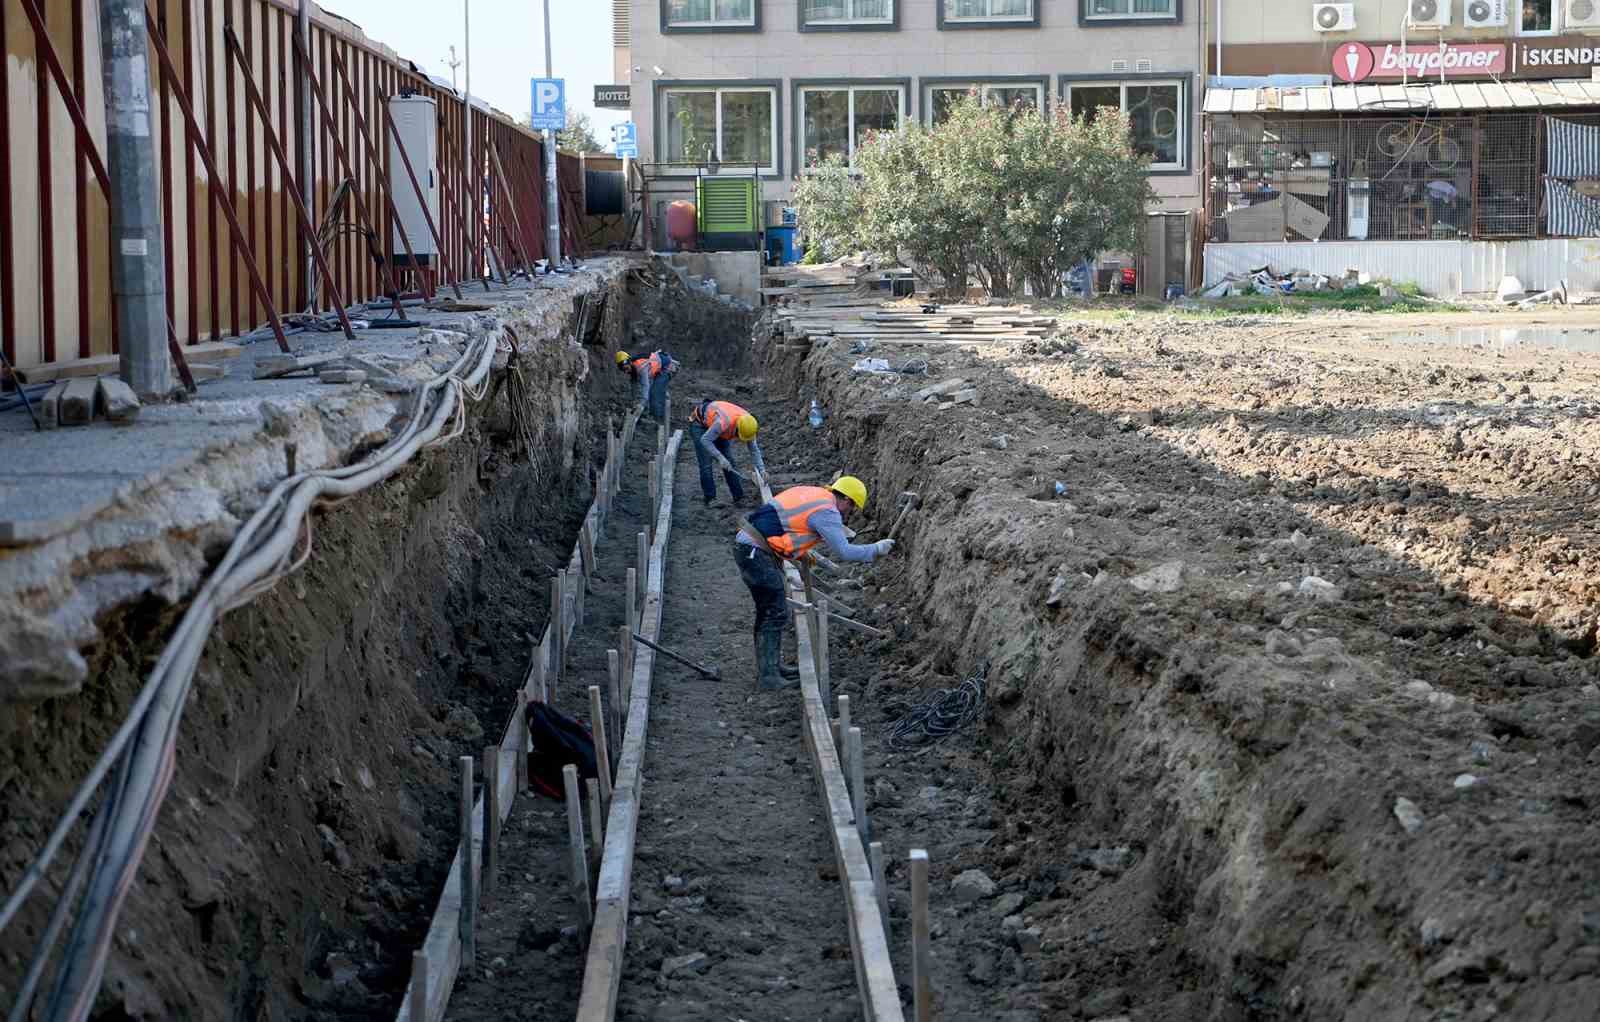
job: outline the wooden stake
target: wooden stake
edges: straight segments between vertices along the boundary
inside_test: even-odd
[[[548,635],[553,631],[552,627],[547,629],[546,636],[534,649],[533,677],[531,698],[542,703],[548,703],[547,664],[547,652]],[[554,616],[552,612],[551,620],[553,626]]]
[[[648,489],[650,500],[650,508],[649,517],[652,523],[656,520],[658,508],[658,458],[651,458],[649,465]]]
[[[831,699],[831,677],[828,634],[828,626],[829,602],[825,596],[818,599],[816,614],[814,618],[816,625],[815,642],[817,649],[817,671],[819,695],[824,705]],[[841,734],[845,732],[841,723]]]
[[[664,432],[670,429],[670,423],[672,422],[671,407],[672,403],[670,396],[663,401],[664,409],[664,422],[661,428]],[[663,451],[665,448],[665,442],[663,441]]]
[[[458,927],[461,946],[461,967],[465,969],[473,967],[475,959],[476,875],[472,821],[474,802],[473,794],[474,760],[471,756],[460,756],[458,823],[460,832],[461,896]]]
[[[883,845],[881,841],[874,841],[868,847],[869,863],[879,906],[879,910],[885,937],[889,938],[890,926],[889,900],[886,879],[886,872]]]
[[[616,760],[620,758],[620,751],[625,742],[625,709],[621,695],[621,656],[617,650],[610,648],[607,652],[609,686],[607,694],[611,708],[610,720],[612,725],[612,732],[617,738],[617,752],[613,754],[612,770],[616,765]],[[609,812],[609,797],[607,803]]]
[[[627,657],[627,662],[631,667],[632,657],[632,644],[631,635],[638,630],[638,621],[639,608],[630,597],[625,608],[625,620],[627,633],[629,637],[622,650]],[[637,582],[637,570],[630,567],[627,572],[627,583],[630,596],[634,592]]]
[[[590,778],[585,781],[588,799],[590,834],[590,861],[597,871],[603,855],[602,804],[602,795],[596,779]]]
[[[636,647],[632,639],[632,631],[626,623],[619,627],[619,650],[622,700],[625,706],[631,702],[631,692],[632,676]]]
[[[498,745],[485,746],[482,759],[484,782],[484,819],[481,887],[485,906],[493,897],[497,886],[496,879],[500,825],[500,800],[499,796],[500,750]]]
[[[569,835],[572,894],[579,907],[581,919],[585,928],[591,926],[593,921],[585,846],[582,801],[579,788],[577,770],[573,764],[563,766],[563,780]]]
[[[645,531],[639,531],[636,538],[637,546],[637,554],[636,577],[637,591],[634,595],[635,609],[642,610],[646,595],[646,589],[649,561],[649,544],[647,535]]]
[[[567,589],[565,569],[558,569],[556,576],[552,583],[551,637],[552,647],[552,656],[549,674],[551,688],[558,693],[564,679],[564,662],[566,626],[565,594]]]
[[[824,705],[830,700],[828,694],[822,690],[823,660],[822,662],[819,625],[819,616],[816,604],[808,603],[805,607],[804,611],[806,615],[811,638],[811,647],[814,672],[818,680],[819,694]]]
[[[428,958],[425,951],[414,951],[412,957],[412,970],[409,1001],[410,1017],[414,1022],[427,1022],[429,1015]]]
[[[840,739],[848,735],[851,728],[850,697],[842,694],[837,698],[838,716],[836,723],[835,742],[835,749],[842,750],[844,746]]]
[[[580,569],[580,576],[574,580],[573,591],[574,609],[573,618],[574,628],[582,628],[585,619],[586,585],[585,579]],[[580,563],[582,558],[580,553]]]
[[[929,915],[929,862],[926,849],[912,849],[909,854],[912,903],[912,943],[914,1010],[915,1022],[931,1022],[931,981],[930,977],[931,957]]]
[[[667,429],[666,424],[658,424],[657,431],[657,444],[656,446],[658,458],[664,455],[666,447]]]
[[[846,732],[849,762],[848,766],[851,796],[857,830],[863,845],[869,842],[868,814],[865,796],[862,733],[860,727],[852,727]]]
[[[595,535],[592,520],[586,520],[580,534],[580,548],[585,586],[589,591],[593,591],[593,577],[595,573],[597,564],[595,549]]]
[[[612,784],[609,749],[606,725],[600,687],[591,685],[588,689],[591,721],[593,731],[600,788],[608,807],[612,798]]]

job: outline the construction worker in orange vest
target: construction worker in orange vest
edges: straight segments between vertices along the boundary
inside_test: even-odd
[[[695,437],[695,448],[704,503],[709,508],[716,496],[716,485],[713,464],[722,468],[732,501],[736,504],[742,502],[744,494],[740,476],[731,463],[728,456],[731,443],[736,440],[746,443],[749,447],[752,465],[757,473],[765,475],[765,467],[760,446],[756,439],[759,426],[755,417],[742,407],[731,402],[707,400],[697,405],[691,414],[691,421],[698,427]]]
[[[864,509],[868,497],[864,484],[855,476],[842,476],[828,487],[802,486],[787,488],[746,516],[732,545],[740,573],[755,602],[754,636],[758,670],[758,688],[779,689],[797,682],[799,670],[782,665],[780,654],[783,631],[790,618],[782,561],[801,561],[820,543],[826,545],[832,555],[842,561],[869,562],[892,551],[895,540],[887,539],[864,545],[851,544],[844,528],[844,515]]]
[[[658,421],[665,421],[670,377],[678,371],[679,363],[667,353],[658,350],[645,357],[633,358],[627,351],[618,351],[615,357],[618,370],[631,375],[638,381],[640,400]]]

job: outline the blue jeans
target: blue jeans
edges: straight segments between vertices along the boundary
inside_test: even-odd
[[[731,545],[742,579],[751,593],[755,606],[754,632],[769,628],[781,633],[789,622],[789,611],[783,571],[778,559],[772,552],[741,543],[736,538]]]
[[[701,488],[705,501],[709,503],[716,496],[715,469],[716,463],[706,453],[700,441],[706,431],[702,428],[696,425],[693,430],[694,434],[694,448],[697,458]],[[736,503],[743,500],[743,490],[739,477],[732,472],[723,470],[731,498]],[[714,448],[725,458],[730,458],[731,445],[729,440],[722,439],[713,441]]]

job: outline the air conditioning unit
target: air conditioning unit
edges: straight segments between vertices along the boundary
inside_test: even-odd
[[[1409,0],[1409,25],[1416,28],[1440,28],[1449,27],[1451,23],[1451,13],[1450,0]]]
[[[1565,17],[1563,23],[1565,27],[1595,27],[1600,26],[1600,0],[1567,0],[1565,8]]]
[[[1469,28],[1503,27],[1508,24],[1507,0],[1466,0],[1463,15],[1463,26]]]
[[[1312,27],[1317,32],[1335,32],[1350,31],[1356,29],[1355,7],[1354,3],[1314,3],[1312,7]]]

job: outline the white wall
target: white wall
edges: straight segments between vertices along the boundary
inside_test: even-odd
[[[1530,291],[1553,288],[1564,278],[1571,290],[1600,291],[1600,239],[1502,241],[1402,241],[1263,243],[1207,243],[1204,258],[1206,284],[1213,284],[1229,273],[1242,273],[1265,264],[1278,271],[1304,269],[1339,277],[1350,267],[1398,283],[1416,283],[1426,294],[1449,297],[1461,292],[1493,292],[1504,275],[1517,276]]]

